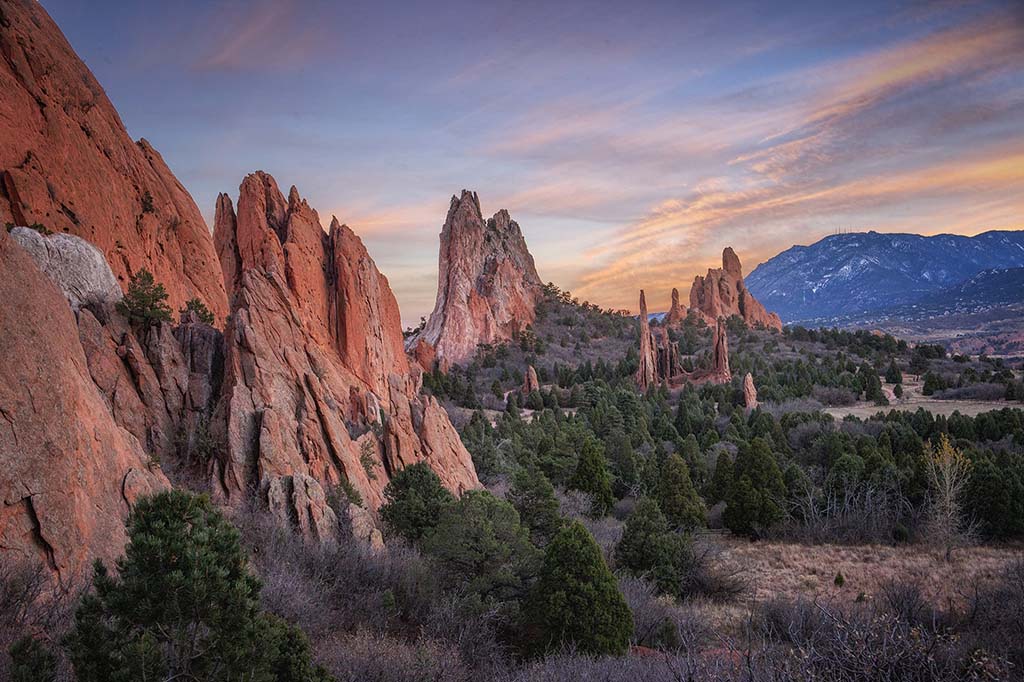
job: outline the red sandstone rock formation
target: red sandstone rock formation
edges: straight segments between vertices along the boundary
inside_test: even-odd
[[[436,358],[446,363],[459,363],[471,358],[479,344],[504,341],[533,322],[542,284],[519,227],[504,208],[484,222],[477,194],[464,190],[460,197],[453,197],[440,239],[438,291],[435,307],[422,332],[409,338],[405,346],[412,351],[422,338],[436,350]]]
[[[679,326],[686,318],[687,314],[687,310],[681,306],[680,302],[678,289],[673,288],[671,294],[671,306],[669,311],[666,315],[663,322],[665,326],[674,328]]]
[[[0,544],[5,562],[21,559],[43,562],[63,580],[81,576],[95,557],[109,562],[122,553],[125,539],[124,522],[136,498],[169,486],[159,468],[153,467],[138,438],[115,418],[116,407],[108,403],[97,379],[83,335],[96,318],[83,308],[83,324],[78,324],[63,292],[4,230],[0,231],[0,336],[3,340],[0,367]],[[115,394],[133,395],[137,387],[130,384],[112,387]],[[134,404],[126,418],[143,417]]]
[[[644,291],[640,290],[639,317],[640,328],[639,337],[639,363],[635,378],[638,386],[643,390],[660,383],[661,377],[658,376],[656,343],[651,331]]]
[[[195,203],[147,141],[133,143],[106,94],[39,3],[32,0],[8,0],[3,3],[0,24],[0,132],[0,223],[41,224],[54,232],[67,232],[84,238],[102,250],[122,287],[126,287],[132,273],[146,266],[170,294],[169,304],[177,310],[191,297],[200,297],[220,321],[227,312],[227,300],[210,234]]]
[[[215,466],[213,486],[219,499],[233,505],[245,499],[250,488],[259,489],[275,512],[314,539],[331,539],[337,527],[334,511],[326,504],[326,493],[346,478],[372,509],[382,503],[382,491],[392,474],[406,465],[425,459],[455,493],[479,486],[470,457],[442,407],[431,397],[420,395],[420,368],[410,366],[403,349],[398,306],[387,282],[353,232],[333,219],[329,232],[322,230],[317,213],[292,189],[286,201],[271,176],[260,172],[247,176],[240,187],[237,216],[226,196],[218,198],[215,237],[226,279],[232,286],[232,312],[226,332],[226,362],[224,388],[218,412],[226,425],[226,454]]]
[[[719,269],[709,269],[705,277],[697,276],[694,280],[690,293],[690,308],[702,316],[708,324],[715,324],[720,317],[741,316],[748,326],[782,329],[782,323],[777,314],[768,312],[749,292],[744,286],[741,263],[730,246],[723,250],[723,267]]]
[[[524,379],[524,383],[521,389],[522,395],[530,395],[532,392],[540,390],[540,386],[538,376],[534,367],[529,365]]]
[[[747,372],[743,382],[744,406],[748,411],[756,409],[758,406],[757,393],[751,373]]]

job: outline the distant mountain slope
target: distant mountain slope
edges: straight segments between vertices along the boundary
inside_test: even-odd
[[[866,311],[874,311],[922,301],[930,295],[964,282],[984,270],[1024,267],[1024,231],[991,231],[972,237],[949,235],[924,236],[909,234],[855,233],[830,236],[809,246],[794,246],[757,267],[746,279],[748,289],[770,310],[777,312],[785,322],[821,321]]]

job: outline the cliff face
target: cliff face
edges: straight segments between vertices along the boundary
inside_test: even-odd
[[[407,341],[408,350],[415,351],[421,339],[434,348],[436,359],[443,363],[462,362],[471,358],[479,344],[507,340],[534,321],[536,304],[541,297],[541,282],[518,224],[503,209],[487,221],[483,219],[477,194],[464,190],[459,198],[453,196],[440,239],[438,290],[435,307],[422,331]],[[415,353],[419,357],[426,357],[421,349]]]
[[[126,287],[132,273],[146,266],[169,291],[171,305],[176,311],[190,298],[199,297],[220,320],[227,312],[227,300],[209,230],[192,198],[177,180],[156,151],[144,140],[133,142],[104,91],[39,3],[32,0],[0,0],[0,162],[0,224],[30,225],[38,223],[55,232],[66,232],[84,238],[101,249],[122,288]]]
[[[325,540],[336,528],[333,510],[326,504],[327,494],[347,479],[372,509],[382,502],[382,491],[392,474],[410,463],[426,460],[449,488],[457,493],[479,485],[470,457],[443,409],[433,398],[420,395],[420,369],[410,367],[403,350],[398,306],[387,282],[351,229],[334,221],[325,233],[316,214],[293,188],[286,201],[271,176],[259,172],[246,177],[240,188],[237,215],[226,195],[218,199],[215,237],[226,278],[233,286],[231,319],[226,332],[225,386],[217,414],[226,426],[226,455],[214,464],[213,488],[221,500],[231,505],[243,500],[251,487],[260,490],[275,511],[308,534]]]
[[[78,320],[61,290],[5,229],[0,231],[0,338],[4,339],[0,363],[0,541],[4,560],[26,560],[44,563],[62,579],[72,579],[86,572],[93,557],[109,561],[122,553],[125,538],[124,522],[136,498],[167,487],[168,482],[133,431],[123,425],[97,380],[86,337],[88,329],[100,326],[90,312],[83,309]],[[139,385],[129,379],[111,391],[138,400]],[[141,405],[128,416],[143,421],[147,411]]]
[[[690,308],[702,316],[708,324],[714,324],[720,317],[741,316],[749,327],[773,328],[781,331],[783,325],[778,315],[767,311],[750,293],[745,286],[740,261],[730,246],[723,250],[723,266],[719,269],[709,269],[706,275],[695,277],[690,293]]]

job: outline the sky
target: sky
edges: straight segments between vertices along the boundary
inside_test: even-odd
[[[137,2],[42,0],[46,8],[104,87],[132,136],[149,139],[193,196],[210,226],[218,192],[233,196],[246,173],[265,169],[285,188],[295,185],[328,225],[333,214],[359,234],[397,295],[406,326],[431,312],[436,292],[438,239],[451,196],[464,188],[477,191],[486,217],[506,207],[522,228],[541,277],[601,306],[634,310],[643,287],[651,310],[667,309],[672,286],[685,297],[694,276],[719,263],[722,248],[733,245],[747,270],[794,244],[808,244],[841,230],[973,234],[992,229],[1024,229],[1024,4],[1014,0],[970,2],[593,2],[582,0],[493,3],[471,0],[421,2],[296,0]]]

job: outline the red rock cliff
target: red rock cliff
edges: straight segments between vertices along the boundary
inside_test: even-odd
[[[136,497],[168,487],[168,482],[133,433],[119,423],[96,380],[77,319],[58,285],[40,270],[33,258],[4,230],[0,230],[0,333],[4,347],[0,355],[0,559],[4,562],[24,560],[46,564],[62,581],[81,577],[95,557],[109,562],[122,553],[125,537],[124,522]],[[138,400],[135,387],[130,380],[118,389],[121,394]],[[93,315],[84,309],[80,315],[98,326]],[[133,416],[142,422],[144,409]]]
[[[440,239],[438,290],[435,307],[421,333],[410,338],[406,346],[413,351],[422,339],[436,350],[436,359],[446,363],[467,361],[475,352],[478,344],[507,340],[534,321],[536,304],[541,294],[541,282],[519,227],[504,208],[487,221],[483,219],[477,195],[464,189],[460,197],[453,197]]]
[[[420,395],[420,369],[410,367],[403,350],[398,306],[385,277],[379,273],[356,234],[335,219],[325,233],[316,214],[293,187],[286,201],[272,177],[259,171],[247,177],[240,187],[237,215],[225,194],[218,198],[215,237],[225,275],[233,290],[231,318],[226,334],[224,390],[218,412],[227,428],[227,448],[214,473],[214,491],[230,505],[244,499],[250,487],[260,490],[275,512],[299,526],[307,535],[323,539],[335,532],[334,513],[326,503],[326,495],[346,478],[372,509],[382,502],[382,491],[392,474],[406,465],[425,459],[455,493],[479,486],[471,459],[442,407],[431,397]]]
[[[168,290],[172,307],[177,311],[191,297],[199,297],[220,320],[227,314],[227,300],[210,233],[192,198],[145,139],[133,142],[104,91],[39,3],[32,0],[0,0],[0,209],[0,223],[41,224],[51,230],[79,235],[101,249],[123,289],[136,270],[146,266]]]
[[[723,252],[723,266],[719,269],[709,269],[706,275],[695,278],[690,291],[690,308],[700,314],[708,324],[715,324],[719,317],[741,316],[749,327],[764,327],[782,330],[781,320],[777,314],[768,312],[749,292],[744,285],[740,261],[731,247],[726,247]]]

